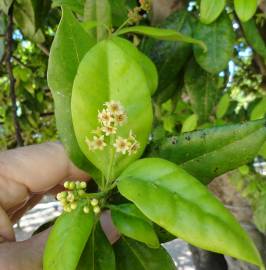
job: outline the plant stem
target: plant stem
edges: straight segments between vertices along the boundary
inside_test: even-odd
[[[115,154],[115,147],[114,149],[113,144],[115,140],[116,135],[115,137],[113,134],[110,138],[110,161],[107,173],[107,177],[106,182],[105,189],[108,189],[108,186],[111,180],[113,166]]]
[[[129,17],[128,19],[124,21],[114,33],[115,34],[117,34],[122,28],[128,24],[129,20]]]

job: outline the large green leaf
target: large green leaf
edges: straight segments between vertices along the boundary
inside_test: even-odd
[[[213,73],[217,73],[225,69],[227,65],[233,54],[233,50],[235,41],[235,35],[234,31],[232,27],[232,23],[227,14],[223,13],[214,23],[207,25],[198,22],[194,32],[194,38],[204,41],[207,46],[208,50],[207,52],[203,52],[198,46],[194,46],[194,53],[196,60],[200,66],[208,72]]]
[[[141,243],[125,237],[121,237],[120,239],[114,246],[116,257],[117,270],[175,270],[176,268],[170,256],[164,248],[162,247],[155,249],[147,247],[146,245]]]
[[[79,144],[82,150],[89,160],[99,169],[103,172],[106,177],[114,178],[126,167],[133,161],[140,157],[147,143],[152,123],[152,108],[149,88],[142,68],[131,57],[125,53],[124,46],[121,48],[110,39],[99,43],[86,54],[79,67],[77,75],[74,82],[72,100],[72,115],[75,133]],[[130,130],[132,130],[140,144],[140,148],[137,153],[130,156],[118,154],[112,158],[114,150],[113,145],[108,146],[103,150],[90,151],[85,141],[87,136],[91,140],[93,136],[92,131],[96,129],[99,125],[97,117],[98,111],[103,109],[103,104],[109,100],[120,101],[124,108],[128,116],[126,124],[118,129],[117,136],[128,137]],[[109,169],[111,160],[113,160],[114,168],[111,173]]]
[[[226,172],[239,167],[253,160],[262,145],[266,139],[266,132],[265,119],[256,121],[252,121],[242,124],[229,125],[205,129],[183,134],[179,136],[166,139],[161,145],[158,155],[179,165],[202,182],[207,184],[216,177]]]
[[[58,218],[49,235],[44,252],[43,265],[43,270],[76,270],[79,260],[87,241],[89,237],[93,226],[94,220],[94,213],[85,214],[83,211],[83,206],[79,204],[79,207],[75,210],[70,213],[64,213]]]
[[[8,14],[9,9],[11,6],[14,0],[0,0],[0,10],[1,10],[6,14]]]
[[[53,0],[53,6],[65,6],[69,8],[73,11],[79,13],[77,14],[83,15],[84,11],[84,8],[85,0]]]
[[[96,21],[98,24],[96,28],[90,31],[93,36],[94,37],[99,41],[107,37],[109,33],[107,28],[111,28],[112,19],[111,14],[111,7],[109,1],[110,0],[102,0],[100,1],[96,0],[87,0],[85,1],[84,12],[84,21]]]
[[[255,13],[257,8],[258,0],[234,0],[234,4],[235,10],[237,14],[241,21],[245,22],[249,20]]]
[[[125,53],[132,57],[143,69],[148,85],[150,89],[151,95],[153,95],[157,88],[158,84],[158,76],[156,68],[152,61],[144,54],[139,51],[132,43],[124,39],[117,37],[113,37],[113,42],[117,44],[119,47],[125,51]]]
[[[110,206],[111,210],[112,219],[116,227],[120,233],[126,236],[136,240],[144,243],[153,248],[158,248],[160,244],[156,234],[153,228],[152,222],[148,219],[138,210],[134,204],[122,204],[120,205],[114,205]]]
[[[65,7],[62,13],[62,18],[56,33],[50,52],[48,68],[48,84],[52,92],[55,104],[55,110],[57,126],[60,137],[72,161],[80,168],[89,172],[92,176],[96,176],[96,168],[86,160],[87,159],[81,151],[76,140],[73,128],[71,112],[71,99],[73,82],[79,65],[81,60],[85,54],[95,43],[86,33],[75,18],[70,9]]]
[[[244,22],[241,23],[245,36],[248,42],[253,48],[257,53],[263,57],[265,62],[266,62],[266,47],[265,42],[261,36],[256,24],[255,19],[251,19],[250,21]]]
[[[189,95],[193,111],[197,114],[201,123],[207,121],[212,113],[217,100],[218,92],[219,87],[218,86],[219,80],[217,75],[213,75],[209,73],[204,70],[193,60],[188,63],[185,73],[185,77],[184,80],[186,89]]]
[[[263,263],[255,246],[246,233],[233,216],[211,192],[202,184],[196,179],[184,170],[173,163],[162,159],[152,158],[148,158],[136,161],[132,164],[122,173],[118,179],[118,188],[121,194],[131,201],[150,219],[174,235],[194,245],[204,249],[228,255],[254,264],[262,267]]]
[[[159,82],[158,91],[156,95],[156,99],[161,101],[165,101],[162,97],[167,90],[171,84],[174,84],[175,91],[177,82],[178,74],[188,59],[191,54],[191,44],[182,42],[164,41],[157,40],[152,38],[146,38],[142,44],[142,49],[154,62],[156,64],[159,75]],[[192,36],[191,18],[191,14],[186,11],[178,11],[167,18],[164,23],[160,25],[160,28],[169,29],[174,30],[183,34],[187,36]]]
[[[116,35],[120,35],[128,33],[134,33],[143,35],[151,37],[157,39],[161,40],[178,41],[190,43],[195,44],[200,47],[199,48],[199,49],[206,52],[207,50],[206,45],[200,40],[198,40],[182,34],[182,33],[169,29],[164,29],[147,26],[134,26],[130,27],[127,27],[122,29],[117,32],[116,33],[115,31]]]
[[[77,268],[76,270],[116,270],[115,261],[115,255],[112,246],[109,242],[104,233],[99,222],[94,228],[86,245],[84,249]]]
[[[205,24],[209,24],[213,22],[217,19],[224,9],[225,7],[226,1],[224,0],[215,0],[217,1],[209,0],[201,0],[200,5],[200,18],[201,22]]]

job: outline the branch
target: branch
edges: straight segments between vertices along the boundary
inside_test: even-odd
[[[49,51],[46,47],[41,44],[37,44],[37,45],[42,52],[47,56],[49,56]]]
[[[15,128],[16,140],[17,146],[22,146],[23,144],[23,140],[21,134],[21,130],[17,115],[17,101],[15,91],[15,79],[13,74],[12,63],[12,59],[13,39],[12,35],[13,33],[13,3],[9,10],[8,15],[8,21],[6,37],[7,43],[6,63],[7,71],[10,83],[10,96],[12,104],[12,108],[13,118]]]
[[[12,58],[18,63],[22,66],[26,68],[30,68],[25,64],[17,57],[13,55],[12,54]]]

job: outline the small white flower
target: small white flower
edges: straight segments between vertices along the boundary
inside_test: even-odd
[[[95,146],[95,142],[94,141],[90,141],[86,136],[85,140],[86,144],[87,144],[90,151],[94,151],[96,149]]]
[[[103,150],[106,145],[106,143],[104,141],[104,137],[103,135],[98,137],[96,136],[93,137],[94,147],[96,149]]]
[[[113,115],[118,115],[124,113],[124,109],[120,102],[118,101],[109,101],[111,102],[106,102],[104,105],[106,106],[108,111]]]
[[[105,126],[110,126],[111,124],[114,120],[111,114],[108,110],[103,109],[101,112],[98,112],[98,119],[100,123],[101,123]]]
[[[123,154],[127,154],[126,153],[129,149],[130,144],[127,139],[121,138],[123,137],[118,137],[113,145],[115,148],[117,153],[121,153],[120,152]]]
[[[135,141],[134,143],[130,145],[128,152],[129,155],[136,154],[138,150],[140,147],[140,146],[139,142]]]
[[[106,136],[108,136],[112,134],[116,134],[117,128],[112,126],[106,126],[102,127],[102,129],[103,133],[104,132]]]
[[[101,127],[97,127],[96,129],[91,132],[92,133],[98,136],[101,136],[102,135],[102,131]]]
[[[114,120],[115,124],[121,126],[125,123],[127,119],[127,115],[124,113],[120,113],[122,114],[118,114],[114,116]]]

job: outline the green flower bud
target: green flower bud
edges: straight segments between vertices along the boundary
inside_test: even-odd
[[[75,210],[77,207],[77,202],[73,202],[73,204],[72,202],[70,206],[72,210]]]
[[[76,181],[75,184],[76,189],[80,189],[80,183],[81,185],[80,181]]]
[[[64,211],[70,213],[72,209],[71,208],[69,205],[65,205],[67,206],[64,206]]]
[[[62,193],[58,193],[56,197],[57,200],[60,201],[62,197],[61,194]]]
[[[70,190],[74,190],[76,186],[74,182],[70,182],[68,188]]]
[[[85,189],[87,186],[86,182],[82,181],[80,184],[80,188],[83,189]]]
[[[97,206],[99,202],[98,199],[94,198],[91,200],[91,205],[93,206]]]
[[[64,186],[67,190],[69,187],[69,183],[70,185],[69,181],[66,181],[64,184]]]
[[[99,214],[101,210],[99,206],[95,206],[93,209],[93,210],[95,214]]]
[[[75,198],[72,192],[68,192],[67,199],[68,202],[72,202],[76,199]]]
[[[83,212],[86,214],[87,214],[91,211],[90,210],[88,206],[84,206],[83,208]]]
[[[83,190],[79,190],[78,193],[79,196],[81,196],[85,194],[85,191]]]
[[[61,198],[66,198],[68,193],[65,191],[64,191],[59,194],[61,194]]]

